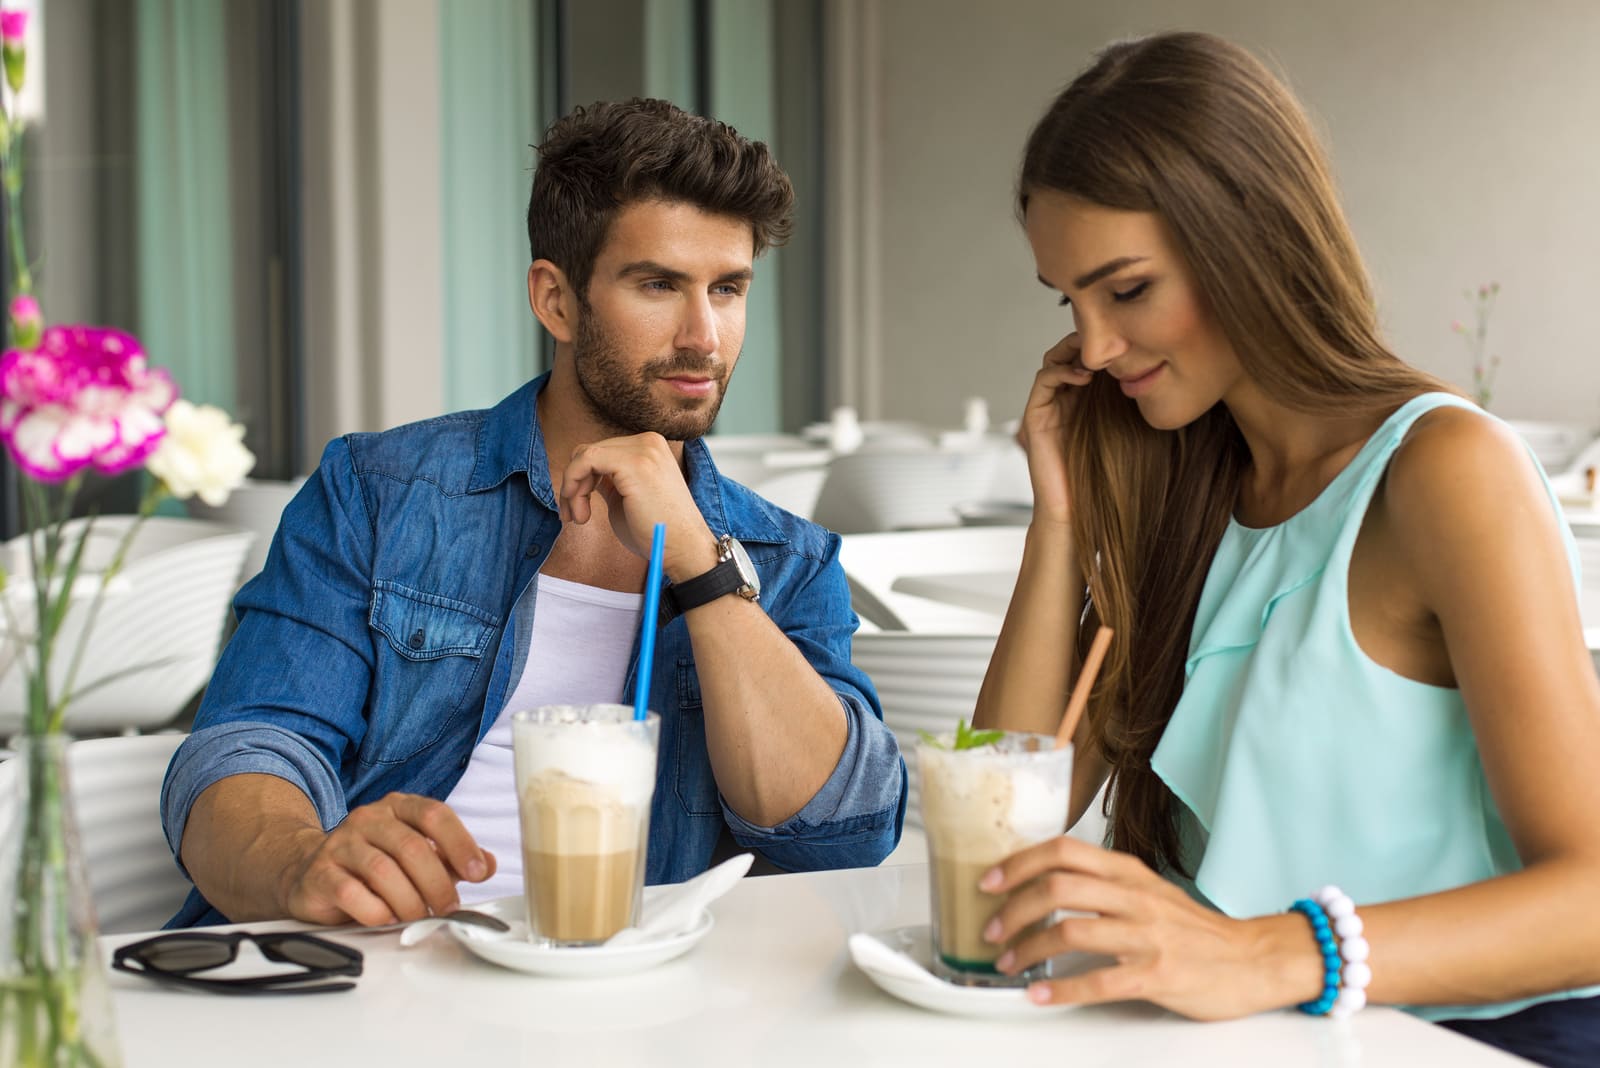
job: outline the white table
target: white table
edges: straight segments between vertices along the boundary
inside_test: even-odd
[[[1098,1006],[1016,1024],[941,1016],[907,1005],[880,991],[850,963],[845,946],[848,933],[927,921],[927,867],[914,865],[748,879],[713,906],[717,926],[690,954],[647,973],[610,979],[555,981],[500,969],[471,956],[444,933],[403,951],[395,934],[348,937],[365,952],[365,972],[351,992],[293,997],[229,997],[170,990],[115,971],[111,979],[127,1068],[206,1066],[375,1065],[384,1068],[527,1065],[852,1066],[865,1064],[1138,1066],[1157,1065],[1362,1066],[1450,1065],[1456,1068],[1524,1063],[1397,1011],[1371,1008],[1344,1024],[1286,1011],[1223,1024],[1197,1024],[1145,1005]],[[108,961],[111,948],[140,936],[102,938]]]
[[[890,588],[895,592],[921,597],[1003,617],[1008,607],[1016,583],[1017,569],[902,575],[892,582]]]

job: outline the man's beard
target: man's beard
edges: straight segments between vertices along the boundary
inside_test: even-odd
[[[627,434],[655,431],[670,440],[686,440],[705,435],[715,420],[726,392],[726,372],[721,361],[690,352],[682,352],[635,367],[630,365],[614,337],[608,333],[590,308],[580,312],[574,344],[574,358],[578,384],[592,414],[605,425]],[[684,397],[661,401],[653,389],[655,381],[663,376],[686,374],[708,377],[716,381],[716,392],[709,398]]]

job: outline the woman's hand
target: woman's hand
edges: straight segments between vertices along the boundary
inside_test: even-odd
[[[1073,331],[1045,353],[1042,366],[1031,387],[1019,425],[1017,440],[1027,455],[1034,497],[1035,518],[1065,525],[1069,517],[1069,505],[1061,440],[1077,398],[1076,390],[1088,384],[1095,373],[1084,368],[1079,361],[1082,346],[1079,334]]]
[[[1115,963],[1064,979],[1036,982],[1027,989],[1030,999],[1042,1004],[1146,1000],[1195,1019],[1227,1019],[1310,1000],[1321,993],[1321,962],[1309,926],[1298,913],[1238,921],[1201,906],[1135,858],[1062,836],[1015,854],[985,876],[980,885],[986,892],[1011,894],[984,933],[989,941],[1000,944],[1018,939],[996,964],[1009,975],[1070,950],[1115,957]],[[1062,909],[1094,915],[1073,915],[1019,938],[1022,932]]]

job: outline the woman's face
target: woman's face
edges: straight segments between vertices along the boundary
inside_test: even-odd
[[[1176,429],[1195,421],[1244,380],[1243,371],[1232,346],[1213,317],[1188,268],[1171,241],[1167,227],[1156,214],[1108,209],[1053,190],[1031,192],[1024,222],[1040,281],[1062,294],[1062,304],[1070,304],[1082,347],[1080,363],[1091,371],[1109,373],[1136,404],[1147,423],[1159,429]]]

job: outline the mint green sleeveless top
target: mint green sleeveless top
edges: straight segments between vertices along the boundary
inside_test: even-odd
[[[1419,416],[1445,405],[1479,410],[1451,394],[1418,395],[1392,414],[1311,504],[1276,527],[1250,528],[1231,520],[1210,567],[1191,634],[1184,689],[1151,763],[1179,800],[1184,858],[1195,879],[1185,889],[1230,916],[1249,917],[1278,912],[1330,882],[1363,905],[1441,891],[1517,870],[1522,866],[1489,791],[1460,692],[1407,679],[1368,658],[1355,641],[1349,614],[1347,568],[1370,500],[1396,448]],[[1498,1017],[1545,999],[1600,994],[1600,987],[1493,1005],[1407,1007],[1423,1018]],[[1577,549],[1562,523],[1576,580]]]

